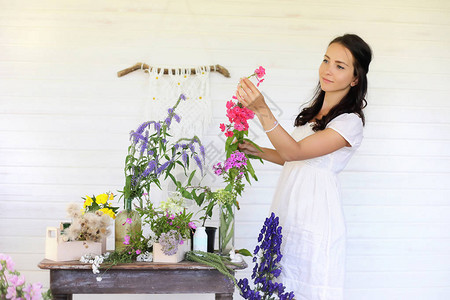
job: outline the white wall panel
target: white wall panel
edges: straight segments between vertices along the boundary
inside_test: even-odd
[[[214,120],[202,139],[207,148],[224,143],[217,126],[226,120],[224,113],[225,102],[231,97],[238,79],[262,64],[267,70],[266,81],[261,87],[282,125],[289,131],[301,105],[309,100],[317,81],[317,70],[328,42],[336,36],[348,32],[360,34],[373,47],[374,57],[369,75],[368,103],[363,144],[340,177],[348,236],[346,294],[347,300],[450,299],[450,236],[447,229],[450,222],[450,63],[448,52],[450,45],[450,2],[443,0],[382,0],[378,1],[280,0],[209,1],[205,0],[173,1],[108,1],[0,0],[0,251],[12,255],[18,268],[31,281],[39,281],[48,287],[49,273],[36,268],[43,255],[45,228],[65,219],[65,208],[68,202],[81,201],[82,195],[121,190],[123,183],[123,164],[128,145],[128,133],[143,121],[143,112],[148,105],[148,76],[139,70],[119,79],[115,73],[138,62],[164,66],[187,66],[221,64],[231,72],[230,80],[213,73],[210,78]],[[247,187],[237,215],[237,246],[253,250],[263,220],[268,213],[281,167],[270,163],[260,164],[255,161],[254,166],[260,180]],[[257,122],[251,122],[251,136],[264,147],[270,145]],[[118,299],[122,297],[76,295],[75,299]],[[184,299],[212,299],[212,295],[193,295]],[[179,295],[150,297],[152,299],[180,299]],[[216,187],[221,183],[210,175],[206,180]],[[238,273],[240,277],[250,275],[251,268]],[[210,165],[218,159],[210,149]],[[132,299],[148,299],[142,295],[133,295]]]

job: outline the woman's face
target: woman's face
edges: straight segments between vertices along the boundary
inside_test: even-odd
[[[328,93],[342,93],[343,95],[347,94],[351,87],[357,84],[357,78],[354,76],[353,57],[350,51],[345,47],[338,43],[334,43],[328,46],[324,59],[319,69],[320,83],[322,90]]]

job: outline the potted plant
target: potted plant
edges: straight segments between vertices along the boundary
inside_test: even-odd
[[[111,206],[108,201],[114,198],[113,194],[104,193],[100,195],[91,197],[86,196],[83,207],[83,210],[79,204],[73,203],[69,204],[67,210],[68,216],[73,220],[69,223],[62,223],[60,228],[52,227],[47,227],[46,248],[46,258],[57,261],[78,260],[83,254],[90,253],[101,254],[106,252],[106,238],[110,233],[109,227],[111,223],[111,219],[115,217],[115,212],[117,208]]]
[[[187,212],[184,201],[180,194],[174,192],[173,196],[168,198],[167,201],[161,203],[160,207],[157,209],[153,207],[153,203],[149,202],[143,209],[138,209],[144,223],[149,225],[154,234],[156,241],[153,245],[153,262],[178,262],[184,259],[185,253],[190,250],[190,242],[191,230],[197,228],[191,219],[193,214],[192,212]]]

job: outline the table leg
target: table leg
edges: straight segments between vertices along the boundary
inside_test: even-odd
[[[56,294],[58,295],[53,295],[53,299],[56,300],[72,300],[73,298],[72,299],[72,294]]]
[[[232,300],[233,298],[233,294],[231,293],[216,293],[215,296],[215,300]]]

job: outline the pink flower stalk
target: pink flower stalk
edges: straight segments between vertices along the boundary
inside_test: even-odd
[[[130,244],[130,236],[128,235],[127,234],[124,238],[124,240],[123,244],[128,245]]]
[[[220,124],[220,130],[224,133],[226,137],[233,137],[234,135],[233,131],[247,131],[249,127],[247,121],[254,118],[254,112],[247,108],[242,106],[239,102],[236,103],[232,100],[226,102],[227,113],[226,116],[228,117],[230,124],[226,125],[224,124]],[[253,74],[248,77],[249,78],[255,76],[258,82],[257,85],[258,86],[265,80],[261,77],[264,77],[266,73],[264,68],[261,66],[255,70]],[[237,96],[232,96],[232,99],[237,100]]]

